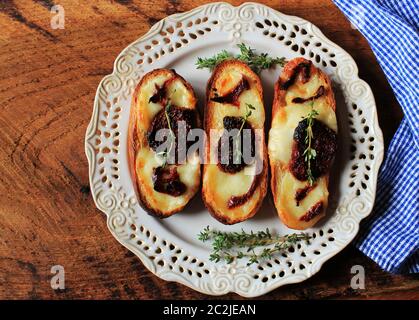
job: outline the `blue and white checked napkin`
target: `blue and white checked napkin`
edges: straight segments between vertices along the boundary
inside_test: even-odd
[[[391,142],[379,175],[376,203],[371,216],[362,226],[355,244],[361,251],[376,262],[382,269],[395,273],[412,273],[419,272],[419,195],[418,191],[419,161],[419,80],[419,55],[418,51],[419,41],[418,33],[419,27],[419,0],[333,0],[338,7],[365,37],[368,41],[389,82],[404,113],[404,118]]]

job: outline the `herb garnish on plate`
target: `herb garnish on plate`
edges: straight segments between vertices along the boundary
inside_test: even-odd
[[[264,231],[252,232],[248,233],[243,230],[240,232],[225,232],[213,230],[208,226],[198,235],[198,239],[203,242],[212,240],[213,251],[210,255],[210,260],[215,262],[224,261],[229,264],[238,259],[248,258],[247,266],[255,263],[259,263],[259,260],[272,259],[273,255],[286,249],[303,240],[308,241],[311,237],[304,233],[296,234],[297,233],[282,236],[276,235],[272,235],[268,228]],[[254,250],[259,247],[265,247],[261,250]]]
[[[218,64],[225,60],[232,59],[237,59],[247,64],[254,72],[259,73],[264,69],[268,69],[275,65],[285,66],[286,61],[284,57],[278,58],[280,57],[273,58],[269,57],[267,53],[256,54],[254,49],[252,49],[243,43],[237,45],[240,50],[240,54],[234,55],[225,50],[223,50],[219,53],[209,58],[203,58],[199,57],[196,63],[197,69],[202,69],[207,68],[212,71]]]

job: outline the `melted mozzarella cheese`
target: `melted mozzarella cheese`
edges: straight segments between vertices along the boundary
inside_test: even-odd
[[[279,109],[277,114],[272,122],[272,126],[269,132],[269,139],[268,148],[270,156],[272,159],[287,163],[291,160],[291,152],[292,148],[294,131],[298,124],[309,113],[311,106],[311,102],[306,102],[301,104],[295,104],[293,103]],[[336,132],[337,130],[337,122],[335,113],[327,103],[325,96],[317,99],[314,105],[314,109],[318,111],[319,115],[315,118],[321,121]]]
[[[328,90],[328,85],[323,78],[316,72],[306,84],[299,82],[291,86],[288,90],[285,96],[285,106],[280,106],[274,116],[269,134],[268,148],[270,160],[277,164],[273,168],[277,184],[274,188],[276,189],[274,201],[278,211],[287,215],[286,219],[289,225],[293,225],[290,220],[298,221],[313,205],[322,200],[325,208],[327,206],[328,196],[329,193],[327,188],[328,182],[327,176],[323,176],[317,179],[315,183],[316,185],[297,206],[295,198],[297,190],[307,186],[309,182],[297,180],[288,169],[288,165],[291,159],[294,131],[300,121],[308,114],[311,109],[312,102],[308,101],[303,103],[293,103],[292,100],[298,97],[305,98],[309,98],[315,95],[321,84]],[[316,116],[316,119],[322,122],[337,133],[337,122],[335,113],[330,104],[330,98],[323,96],[314,100],[313,108],[320,114]],[[300,226],[306,224],[303,222],[297,222]],[[319,217],[312,220],[317,221]]]
[[[268,145],[269,155],[276,161],[280,161],[285,164],[290,162],[294,131],[300,121],[307,115],[311,108],[311,100],[304,103],[293,103],[292,100],[297,97],[306,98],[314,96],[320,86],[327,86],[326,82],[316,73],[311,77],[310,81],[304,83],[296,83],[289,88],[285,96],[286,105],[279,108],[277,113],[272,120],[272,125],[269,134],[269,140]],[[335,113],[329,104],[327,97],[323,96],[314,101],[313,108],[320,114],[316,116],[317,120],[321,121],[337,133],[337,122]]]
[[[137,104],[140,111],[137,116],[137,128],[146,132],[148,130],[149,126],[156,115],[163,107],[160,103],[154,103],[149,101],[156,91],[156,86],[159,87],[163,86],[166,81],[174,77],[172,73],[164,73],[152,78],[144,83],[138,93]],[[167,96],[172,104],[179,107],[190,108],[194,108],[194,97],[193,95],[179,78],[173,80],[168,82],[167,91]]]
[[[241,206],[234,208],[228,208],[228,201],[233,196],[239,196],[244,194],[249,190],[255,175],[246,170],[243,170],[234,174],[226,173],[220,170],[216,164],[207,164],[205,170],[203,181],[206,189],[211,191],[207,196],[207,201],[214,203],[219,210],[232,219],[241,217],[254,209],[258,202],[259,196],[259,189],[257,189],[253,195]]]
[[[156,89],[156,85],[159,87],[163,86],[164,83],[172,77],[171,73],[167,73],[163,73],[151,78],[149,81],[144,81],[138,93],[137,100],[137,128],[141,131],[146,132],[155,116],[163,107],[158,103],[153,103],[148,101],[155,93]]]
[[[242,73],[238,70],[234,70],[236,69],[229,68],[228,72],[223,71],[213,84],[213,88],[217,88],[217,93],[221,96],[223,96],[228,93],[235,88],[242,79]]]
[[[209,202],[226,216],[232,219],[238,219],[252,211],[259,202],[260,192],[259,187],[244,204],[235,208],[227,208],[228,200],[233,196],[239,196],[245,194],[249,189],[255,177],[255,171],[253,166],[247,167],[243,170],[234,174],[225,173],[218,168],[217,164],[217,152],[218,142],[223,130],[223,119],[227,116],[242,117],[246,112],[246,103],[251,104],[255,107],[248,121],[254,129],[263,129],[265,117],[263,101],[259,93],[254,79],[254,75],[245,73],[244,75],[249,83],[251,89],[243,91],[239,97],[239,107],[233,105],[214,102],[210,102],[207,107],[212,110],[208,113],[208,121],[211,125],[210,140],[210,151],[207,155],[207,159],[212,164],[206,164],[203,179],[203,187],[206,191],[206,201]],[[242,70],[229,67],[224,70],[214,82],[213,86],[217,91],[219,95],[223,95],[234,89],[243,77]]]
[[[198,190],[200,181],[200,161],[197,153],[193,154],[185,164],[178,164],[177,169],[180,180],[187,186],[187,191],[183,194],[176,197],[155,191],[152,179],[154,169],[162,164],[162,160],[158,157],[154,151],[150,149],[147,143],[140,145],[136,155],[136,168],[137,184],[141,194],[145,195],[149,206],[157,211],[168,212],[184,206]],[[157,75],[144,82],[138,91],[136,107],[137,131],[138,137],[140,142],[147,140],[146,135],[152,121],[156,115],[163,107],[160,103],[154,103],[149,101],[152,96],[156,93],[156,85],[161,88],[167,81],[167,96],[172,104],[176,106],[193,109],[195,106],[195,98],[192,92],[191,93],[179,77],[172,79],[176,76],[171,72],[167,71],[158,73]]]
[[[295,199],[295,195],[298,190],[307,186],[307,182],[303,182],[296,179],[289,170],[281,173],[281,180],[276,197],[275,202],[278,203],[280,208],[294,216],[294,218],[298,219],[304,215],[313,205],[322,200],[325,208],[327,205],[328,194],[327,185],[327,179],[323,176],[316,180],[315,187],[308,193],[306,197],[297,204]]]
[[[194,95],[193,95],[179,78],[177,78],[173,81],[170,81],[167,88],[167,95],[170,99],[170,103],[174,105],[179,107],[190,108],[194,108]]]
[[[138,185],[142,192],[142,193],[147,195],[147,201],[152,208],[157,209],[164,212],[174,210],[185,205],[193,195],[199,186],[200,176],[200,163],[196,154],[185,163],[180,165],[176,168],[180,179],[186,186],[188,190],[182,195],[175,197],[164,193],[156,192],[154,189],[154,185],[152,180],[154,167],[155,168],[161,165],[161,160],[150,148],[142,148],[137,152],[136,170],[138,181]]]

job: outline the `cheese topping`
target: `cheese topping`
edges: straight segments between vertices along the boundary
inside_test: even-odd
[[[170,81],[167,80],[174,78],[170,72],[166,74],[160,74],[157,76],[144,83],[139,91],[137,99],[137,103],[139,111],[137,117],[137,128],[146,132],[149,128],[149,126],[156,115],[163,107],[160,103],[154,103],[149,101],[156,91],[156,87],[162,87],[167,81],[167,96],[173,105],[193,109],[194,107],[193,103],[194,99],[193,95],[178,77],[177,79]]]
[[[252,196],[242,205],[234,208],[228,208],[228,200],[233,196],[239,196],[245,194],[250,188],[255,177],[255,165],[249,166],[239,172],[232,174],[221,171],[216,164],[217,160],[217,145],[223,129],[223,120],[225,116],[242,117],[246,114],[246,103],[255,107],[247,121],[255,129],[263,129],[265,117],[263,101],[256,86],[257,84],[253,74],[247,72],[234,66],[230,66],[222,71],[213,83],[213,87],[217,90],[210,90],[210,96],[213,97],[215,91],[220,97],[226,94],[236,87],[244,76],[248,81],[250,89],[243,91],[238,99],[239,103],[239,107],[229,104],[211,101],[207,107],[212,110],[208,112],[208,121],[211,125],[211,129],[219,130],[210,135],[210,155],[207,154],[207,160],[211,159],[211,164],[206,164],[204,173],[203,182],[204,188],[208,191],[205,199],[225,215],[233,219],[246,215],[253,210],[258,203],[260,195],[260,190],[256,189]]]
[[[140,190],[141,194],[145,195],[149,206],[157,211],[166,212],[172,211],[184,206],[195,193],[199,187],[200,179],[200,162],[197,152],[193,155],[183,164],[177,165],[177,170],[181,182],[185,184],[187,188],[186,192],[179,196],[172,196],[168,194],[155,191],[152,178],[154,168],[158,167],[162,165],[162,159],[149,147],[147,143],[141,143],[138,147],[136,158],[136,167],[137,185]],[[140,142],[147,140],[146,136],[152,121],[159,111],[164,107],[159,103],[154,103],[149,100],[156,92],[156,87],[160,87],[165,86],[166,92],[166,96],[170,101],[170,103],[176,106],[193,109],[195,108],[195,98],[192,92],[190,92],[181,79],[171,72],[167,71],[158,73],[147,81],[143,81],[142,85],[138,92],[135,108],[136,116],[137,135]]]
[[[154,190],[154,185],[152,179],[153,173],[153,169],[160,166],[162,163],[160,158],[150,148],[142,148],[137,152],[136,166],[136,170],[139,186],[142,190],[144,194],[147,194],[147,200],[150,206],[161,211],[170,211],[184,205],[193,195],[195,190],[199,187],[200,175],[200,165],[197,154],[195,155],[184,164],[180,164],[177,169],[180,179],[186,186],[187,190],[184,194],[175,197],[167,194],[158,192]]]
[[[315,95],[320,86],[324,86],[325,90],[330,90],[329,86],[319,72],[312,74],[310,80],[305,83],[298,81],[289,87],[285,95],[285,106],[280,106],[274,116],[269,134],[268,150],[271,162],[277,163],[272,174],[276,176],[276,182],[275,203],[278,210],[292,216],[295,220],[299,220],[309,209],[319,201],[323,201],[323,207],[326,208],[329,194],[327,187],[329,179],[325,176],[316,179],[314,186],[301,201],[297,202],[295,197],[298,190],[308,186],[308,181],[298,181],[289,170],[288,167],[291,157],[294,131],[300,121],[307,115],[311,108],[312,101],[306,101],[302,103],[293,103],[294,98],[309,98]],[[337,122],[335,113],[330,104],[330,99],[326,94],[314,100],[313,108],[320,114],[316,116],[316,119],[322,122],[337,133]]]
[[[308,114],[311,105],[311,101],[300,103],[293,103],[292,100],[297,97],[306,98],[312,97],[317,92],[318,88],[322,85],[326,87],[326,82],[319,80],[319,74],[315,73],[308,82],[304,84],[300,83],[296,83],[289,88],[285,96],[286,106],[279,108],[278,112],[272,120],[272,125],[269,134],[269,139],[268,148],[270,157],[283,163],[286,164],[290,161],[293,141],[293,137],[294,131],[300,121]],[[316,116],[316,119],[322,122],[337,133],[337,122],[335,113],[330,106],[326,95],[314,100],[313,108],[320,114]]]

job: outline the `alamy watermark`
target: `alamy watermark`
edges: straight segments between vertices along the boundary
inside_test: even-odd
[[[364,289],[365,289],[365,270],[363,266],[359,265],[355,265],[351,267],[351,274],[354,274],[351,279],[351,288],[355,290]]]
[[[181,164],[197,158],[195,156],[197,153],[202,164],[216,164],[231,165],[244,164],[247,166],[244,173],[250,175],[259,174],[263,169],[263,158],[262,149],[263,129],[238,129],[234,128],[230,130],[222,129],[209,129],[209,137],[206,131],[200,128],[195,128],[187,130],[185,121],[178,121],[176,126],[177,130],[176,136],[171,129],[164,128],[157,130],[152,139],[154,143],[159,145],[154,149],[157,162],[164,162],[168,164]],[[206,144],[208,138],[210,143],[209,155],[205,157]]]
[[[58,289],[62,290],[65,289],[65,274],[64,267],[60,265],[54,265],[53,267],[52,265],[50,272],[55,275],[53,275],[50,281],[51,288],[54,290],[58,290]]]
[[[64,29],[65,27],[65,14],[64,7],[60,5],[53,5],[50,10],[53,15],[50,23],[52,29]]]

